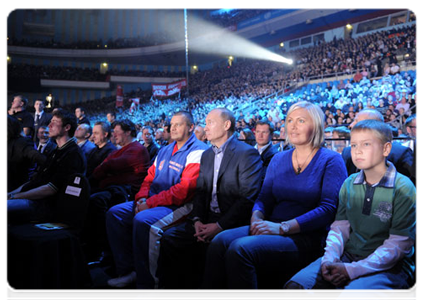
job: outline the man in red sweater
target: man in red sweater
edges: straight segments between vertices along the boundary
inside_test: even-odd
[[[107,212],[106,223],[109,243],[112,250],[117,274],[121,276],[108,281],[109,286],[119,288],[130,286],[136,281],[137,288],[151,289],[159,286],[157,273],[160,249],[160,241],[164,230],[190,213],[192,206],[191,202],[196,190],[197,181],[200,171],[200,162],[203,152],[209,147],[204,143],[198,140],[194,133],[194,121],[190,112],[178,111],[173,116],[171,120],[171,137],[174,142],[162,148],[158,154],[133,202],[122,203],[113,207]]]
[[[88,260],[91,261],[103,251],[108,248],[105,224],[105,216],[109,208],[117,204],[131,200],[138,191],[147,173],[150,159],[147,149],[136,140],[136,131],[135,124],[129,120],[115,121],[113,128],[113,135],[117,143],[121,148],[111,153],[93,172],[92,177],[97,183],[92,189],[85,228],[82,237],[87,244]]]

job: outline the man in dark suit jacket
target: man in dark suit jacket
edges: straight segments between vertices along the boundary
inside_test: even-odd
[[[272,145],[272,139],[274,128],[273,123],[266,120],[262,121],[257,121],[255,128],[255,137],[256,143],[255,147],[258,151],[261,157],[263,163],[262,174],[262,179],[263,181],[266,174],[267,168],[271,160],[276,153],[278,153],[278,149]]]
[[[86,124],[91,126],[90,123],[89,119],[86,117],[85,113],[85,109],[82,107],[77,107],[75,110],[75,115],[77,118],[78,125],[82,124]]]
[[[34,133],[35,131],[34,138],[35,142],[38,143],[38,129],[42,126],[48,126],[50,122],[52,117],[51,114],[45,112],[44,109],[45,108],[44,101],[40,99],[36,99],[34,102],[35,113],[34,114]]]
[[[211,111],[207,116],[205,129],[207,138],[213,146],[204,152],[200,164],[200,173],[197,182],[196,193],[193,200],[193,210],[187,221],[165,231],[162,239],[161,256],[161,261],[159,265],[159,272],[160,284],[167,288],[197,288],[201,281],[205,258],[205,253],[208,243],[213,239],[215,235],[224,230],[248,224],[253,204],[259,193],[261,185],[262,162],[259,154],[256,149],[245,143],[238,141],[233,134],[235,130],[235,118],[232,112],[224,108],[218,108]]]
[[[391,151],[387,158],[387,160],[391,161],[394,165],[397,171],[402,174],[409,177],[415,185],[415,166],[413,162],[413,154],[411,149],[402,145],[399,143],[393,141]],[[370,119],[384,121],[382,114],[378,111],[374,109],[364,109],[357,114],[354,120],[349,127],[354,127],[357,123],[363,120]],[[352,161],[351,156],[351,147],[345,147],[342,152],[342,156],[347,167],[348,175],[350,175],[359,171],[355,166]]]
[[[91,180],[91,176],[95,168],[103,162],[109,154],[118,149],[110,142],[111,132],[111,125],[107,122],[99,121],[95,123],[92,131],[93,141],[96,147],[89,155],[87,158],[87,171],[86,175],[93,187],[94,185]]]
[[[51,139],[49,137],[49,127],[43,125],[38,128],[37,135],[36,135],[39,142],[35,145],[38,151],[46,156],[50,156],[49,155],[57,146],[55,142]]]

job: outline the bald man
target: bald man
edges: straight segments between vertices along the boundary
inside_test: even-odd
[[[397,171],[402,174],[409,177],[415,185],[415,165],[413,162],[413,154],[410,148],[404,146],[399,143],[394,141],[392,144],[392,149],[387,159],[388,160],[393,163]],[[351,123],[350,128],[354,127],[359,121],[371,119],[374,120],[384,121],[383,115],[378,111],[374,109],[365,109],[357,113],[353,122]],[[351,156],[351,147],[345,147],[342,153],[342,156],[347,167],[348,175],[350,175],[359,171],[355,166],[352,161]]]

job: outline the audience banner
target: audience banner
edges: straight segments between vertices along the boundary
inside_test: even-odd
[[[121,85],[119,85],[117,86],[116,97],[116,108],[124,106],[123,105],[123,89]]]
[[[154,97],[155,96],[170,96],[178,93],[181,91],[182,87],[186,86],[186,79],[184,79],[179,81],[171,83],[165,84],[152,84],[152,89]]]

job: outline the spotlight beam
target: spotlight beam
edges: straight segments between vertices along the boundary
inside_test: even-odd
[[[218,54],[226,56],[230,54],[237,57],[242,57],[262,60],[266,60],[290,64],[292,64],[292,60],[277,54],[254,43],[226,29],[223,29],[215,25],[199,19],[192,19],[189,26],[190,33],[190,37],[194,36],[198,38],[191,38],[190,43],[190,51],[211,54]]]

